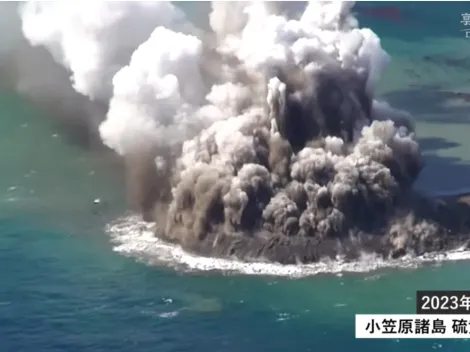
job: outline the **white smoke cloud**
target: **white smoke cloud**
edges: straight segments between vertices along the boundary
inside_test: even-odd
[[[66,1],[39,2],[31,1],[25,3],[21,10],[24,35],[33,46],[41,45],[46,47],[53,55],[56,61],[62,64],[71,71],[71,81],[76,91],[93,99],[110,99],[112,90],[111,83],[113,77],[119,69],[127,63],[132,53],[150,34],[158,25],[188,31],[192,29],[185,20],[182,12],[177,9],[169,2],[127,1],[123,2],[105,1],[80,2]]]
[[[239,58],[249,67],[255,70],[266,70],[271,66],[285,65],[294,63],[298,65],[317,67],[338,63],[344,68],[351,68],[361,72],[368,73],[368,89],[372,93],[379,77],[389,60],[389,55],[380,47],[380,39],[369,29],[357,29],[357,22],[349,12],[355,2],[338,2],[310,1],[300,20],[289,20],[283,16],[270,14],[263,2],[255,2],[244,9],[248,17],[247,23],[238,39],[231,35],[225,44],[225,52],[229,46]]]
[[[160,143],[168,145],[184,141],[188,136],[188,132],[196,122],[194,116],[196,104],[200,102],[203,97],[204,87],[199,71],[199,62],[203,43],[196,37],[174,32],[163,27],[157,27],[148,40],[139,46],[133,54],[129,65],[124,67],[117,72],[113,79],[113,93],[106,121],[99,127],[104,143],[121,154],[131,151],[135,145],[144,144]]]

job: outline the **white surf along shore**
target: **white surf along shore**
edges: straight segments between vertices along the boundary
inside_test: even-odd
[[[287,265],[260,262],[256,263],[241,262],[235,259],[224,259],[199,256],[185,251],[180,246],[167,243],[154,235],[154,225],[141,221],[138,215],[130,215],[121,218],[109,224],[106,229],[114,244],[114,251],[126,256],[132,257],[149,265],[172,267],[177,270],[189,272],[194,271],[211,271],[238,274],[272,276],[281,276],[297,278],[325,274],[354,273],[364,273],[387,268],[416,268],[426,264],[447,261],[470,260],[470,251],[462,249],[439,253],[429,253],[419,257],[405,256],[401,258],[392,260],[386,260],[373,253],[364,253],[358,261],[326,260],[311,264]]]

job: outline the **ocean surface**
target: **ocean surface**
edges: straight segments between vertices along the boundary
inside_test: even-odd
[[[223,352],[296,351],[383,351],[417,352],[434,350],[457,352],[470,350],[470,342],[463,340],[355,340],[354,335],[354,313],[414,313],[416,289],[468,289],[470,285],[470,262],[459,261],[415,267],[382,269],[369,272],[322,274],[300,278],[271,275],[249,275],[203,270],[180,270],[153,262],[151,252],[141,256],[131,235],[117,244],[106,230],[106,225],[123,216],[126,208],[122,174],[118,165],[105,153],[87,150],[71,143],[47,117],[48,111],[31,104],[14,92],[3,89],[0,95],[0,352],[106,351],[133,352],[219,351]],[[452,193],[470,189],[470,130],[469,103],[448,91],[470,92],[469,40],[462,31],[461,14],[470,11],[469,3],[379,3],[356,4],[360,26],[370,26],[382,39],[383,45],[393,59],[382,79],[381,95],[395,106],[412,112],[417,120],[417,132],[428,164],[416,187],[430,193]],[[189,13],[202,17],[208,5],[190,3],[183,5]],[[95,198],[100,198],[101,205],[92,204]]]

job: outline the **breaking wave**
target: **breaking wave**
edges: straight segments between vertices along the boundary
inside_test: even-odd
[[[374,253],[362,253],[361,258],[354,261],[344,261],[340,258],[333,260],[326,258],[318,263],[289,265],[265,262],[241,262],[235,258],[229,259],[205,257],[183,251],[181,246],[170,244],[154,236],[154,225],[142,221],[138,216],[131,215],[117,220],[107,226],[107,231],[115,245],[114,250],[123,255],[138,259],[147,265],[166,266],[185,272],[221,272],[227,274],[236,274],[285,277],[298,278],[324,274],[361,273],[391,268],[401,268],[414,269],[423,265],[447,261],[470,260],[470,252],[463,248],[441,253],[430,253],[420,256],[406,256],[396,259],[385,259]]]

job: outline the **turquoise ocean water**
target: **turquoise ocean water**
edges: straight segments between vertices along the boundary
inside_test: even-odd
[[[169,268],[147,265],[113,251],[113,245],[104,230],[104,225],[125,212],[122,175],[106,156],[85,150],[68,142],[46,117],[47,112],[30,105],[16,93],[2,90],[0,97],[0,352],[109,351],[153,351],[157,352],[184,351],[374,351],[469,351],[470,342],[463,340],[355,340],[354,335],[354,313],[414,313],[416,289],[470,289],[469,262],[451,262],[414,269],[391,269],[359,274],[325,275],[296,279],[201,272],[183,273]],[[445,94],[444,90],[469,90],[469,41],[461,31],[461,13],[470,12],[470,3],[360,3],[356,8],[362,26],[370,26],[382,39],[383,45],[392,57],[392,62],[382,80],[381,94],[395,106],[411,111],[417,119],[417,130],[428,164],[417,186],[430,193],[453,192],[470,188],[470,151],[468,103]],[[398,8],[399,18],[371,16],[369,8],[392,6]],[[92,202],[98,196],[110,206],[95,212]],[[198,12],[198,4],[192,3],[188,11]]]

